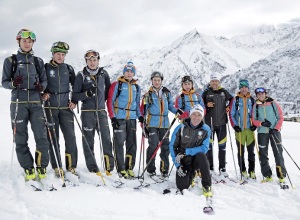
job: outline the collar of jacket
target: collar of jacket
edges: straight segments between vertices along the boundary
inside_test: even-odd
[[[183,89],[182,92],[182,94],[188,95],[193,94],[196,92],[195,89],[191,89],[190,91],[187,91]]]
[[[126,80],[124,76],[119,76],[121,77],[118,77],[117,81],[119,81],[124,83],[137,84],[137,81],[139,80],[135,79],[133,79],[129,82],[127,79]]]
[[[263,104],[267,102],[273,102],[274,100],[274,99],[270,97],[266,97],[264,101],[260,101],[259,99],[256,100],[256,104]]]
[[[237,94],[238,97],[243,98],[250,98],[250,96],[251,96],[249,92],[245,95],[244,95],[239,92]]]

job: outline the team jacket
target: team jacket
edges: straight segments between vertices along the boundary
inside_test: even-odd
[[[282,110],[278,103],[276,101],[269,97],[268,96],[264,102],[257,100],[253,107],[252,116],[252,120],[253,124],[257,127],[257,132],[260,133],[269,133],[269,128],[260,125],[266,119],[271,122],[271,129],[276,129],[280,131],[282,126],[283,120],[284,119]]]
[[[104,70],[102,66],[96,75],[90,75],[85,66],[83,70],[83,71],[78,72],[78,73],[75,79],[73,90],[72,98],[75,102],[80,101],[82,101],[82,105],[81,110],[84,111],[95,111],[97,107],[96,102],[96,98],[98,95],[98,109],[105,109],[105,101],[107,98],[108,91],[110,86],[111,85],[109,76],[106,70]],[[97,96],[88,97],[86,93],[91,87],[97,85]]]
[[[189,111],[194,105],[199,104],[205,109],[205,106],[202,97],[193,89],[188,92],[184,90],[182,90],[182,94],[176,97],[175,102],[175,107],[183,110],[186,112],[182,115],[178,117],[180,118],[187,118],[189,115]],[[184,104],[183,102],[184,99]]]
[[[232,99],[231,103],[230,104],[230,115],[229,113],[230,121],[232,127],[237,126],[238,126],[243,130],[250,128],[252,124],[251,123],[252,107],[253,109],[251,98],[250,93],[249,93],[245,96],[241,94],[238,91],[237,95],[239,98],[238,103],[238,107],[236,110],[236,97]]]
[[[169,126],[169,120],[168,115],[169,111],[170,111],[175,114],[177,110],[174,106],[174,102],[172,101],[172,97],[170,91],[165,87],[161,87],[159,91],[158,92],[151,86],[149,90],[143,97],[140,108],[142,113],[146,119],[146,125],[147,127],[168,128]]]
[[[185,149],[185,155],[188,155],[193,156],[201,152],[205,154],[207,153],[209,147],[209,143],[211,132],[211,131],[208,125],[204,124],[203,121],[196,127],[192,127],[190,123],[190,118],[186,118],[183,123],[177,126],[174,130],[172,134],[171,139],[169,146],[170,150],[170,154],[174,163],[177,168],[181,165],[175,162],[176,155],[180,152],[182,152],[182,149]]]
[[[226,110],[227,103],[229,103],[233,97],[232,96],[227,90],[221,87],[217,90],[214,90],[210,87],[203,92],[202,96],[205,106],[206,110],[205,119],[206,124],[210,125],[212,120],[213,125],[216,126],[225,125],[228,121],[227,117]],[[214,103],[214,107],[210,108],[206,106],[208,102],[212,102]]]
[[[9,57],[4,60],[2,76],[2,86],[7,89],[12,89],[11,96],[11,101],[15,103],[17,96],[17,89],[13,85],[13,81],[15,76],[19,75],[23,76],[23,82],[20,86],[19,97],[19,103],[40,103],[40,99],[39,92],[35,91],[35,85],[34,85],[37,81],[43,85],[43,89],[47,87],[47,79],[43,60],[40,58],[38,58],[38,63],[40,71],[38,75],[34,61],[33,53],[27,53],[18,51],[16,56],[17,60],[17,68],[13,78],[12,74],[12,59],[13,58]]]
[[[140,94],[140,90],[138,86],[136,86],[137,84],[137,80],[133,80],[129,82],[123,77],[125,76],[121,76],[110,87],[107,102],[107,106],[110,118],[116,117],[118,119],[136,119],[141,116],[140,109],[139,110]],[[119,88],[119,82],[121,82],[122,83],[121,90],[118,97],[117,96]]]
[[[59,64],[59,65],[52,61],[50,61],[50,63],[45,64],[45,67],[47,76],[48,84],[46,90],[46,92],[50,94],[50,99],[49,99],[51,107],[55,108],[68,109],[69,97],[70,92],[74,85],[75,78],[75,74],[73,69],[69,64],[70,72],[66,63]],[[76,103],[76,102],[72,100],[72,101]]]

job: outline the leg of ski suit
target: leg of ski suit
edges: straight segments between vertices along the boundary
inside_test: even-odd
[[[159,130],[158,128],[150,127],[148,129],[149,133],[148,144],[149,145],[147,149],[146,156],[146,163],[149,164],[148,163],[154,152],[159,142]],[[148,164],[147,170],[150,174],[151,173],[156,171],[155,161],[155,157],[149,165]]]
[[[269,134],[267,133],[258,133],[258,137],[259,153],[259,157],[261,168],[262,175],[265,177],[271,177],[272,175],[272,171],[269,164],[268,152],[269,138]]]
[[[107,112],[104,110],[100,110],[102,111],[98,111],[99,120],[100,126],[100,131],[102,142],[104,158],[105,162],[105,166],[106,170],[111,171],[114,169],[114,158],[112,152],[112,148],[111,137],[108,123]]]
[[[126,150],[125,169],[127,170],[133,170],[134,166],[135,166],[136,156],[137,147],[136,132],[136,120],[134,119],[129,119],[131,120],[126,120],[126,131],[127,135],[126,136]]]
[[[278,178],[285,178],[286,176],[286,170],[284,162],[283,153],[283,149],[281,143],[281,135],[279,131],[278,131],[274,133],[276,134],[269,134],[270,136],[270,141],[273,152],[275,158],[276,168],[276,173]]]
[[[170,152],[169,147],[169,137],[166,137],[163,141],[162,145],[160,149],[161,152],[160,153],[161,162],[160,163],[160,169],[161,173],[168,173],[169,169],[169,156]],[[163,140],[162,139],[166,133],[168,129],[169,128],[159,128],[159,140]]]

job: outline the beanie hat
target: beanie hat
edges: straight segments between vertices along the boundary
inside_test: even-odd
[[[128,61],[126,65],[125,64],[123,71],[123,75],[127,70],[131,70],[134,74],[135,76],[136,71],[136,67],[134,65],[132,61]]]
[[[210,77],[211,82],[212,80],[216,80],[220,81],[220,80],[216,73],[212,73]]]
[[[194,106],[190,111],[189,115],[191,115],[195,112],[199,112],[202,116],[203,118],[204,116],[204,110],[202,106],[198,104]]]
[[[241,89],[243,87],[248,87],[249,89],[249,81],[246,79],[241,79],[239,82],[239,89]]]

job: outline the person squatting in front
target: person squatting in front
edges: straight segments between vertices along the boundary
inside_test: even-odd
[[[107,114],[105,107],[105,102],[108,96],[108,91],[111,84],[109,76],[107,72],[104,68],[99,66],[100,58],[99,52],[92,50],[88,50],[84,56],[87,66],[83,68],[83,70],[78,73],[75,80],[73,92],[73,101],[82,101],[81,114],[82,126],[84,135],[82,138],[83,149],[87,168],[91,172],[95,172],[98,176],[102,176],[96,162],[94,151],[94,143],[95,131],[98,132],[100,144],[100,151],[103,150],[104,158],[100,158],[100,160],[104,159],[105,170],[107,176],[111,175],[111,172],[114,168],[114,160],[112,152],[112,146]]]
[[[149,145],[147,149],[146,162],[148,165],[147,168],[147,172],[150,177],[156,175],[155,157],[150,164],[148,164],[158,145],[161,140],[163,141],[160,150],[160,156],[161,160],[160,165],[161,178],[168,178],[169,164],[169,138],[168,136],[162,140],[169,128],[170,124],[168,114],[170,110],[174,114],[178,113],[181,114],[184,112],[180,109],[175,109],[174,104],[170,91],[166,87],[162,86],[163,74],[155,70],[151,75],[151,79],[152,85],[147,93],[143,97],[141,104],[141,111],[145,118],[146,119],[144,127],[146,135]]]
[[[69,46],[66,42],[54,42],[51,48],[52,58],[49,63],[44,64],[47,76],[48,84],[43,95],[43,100],[46,100],[45,107],[47,117],[50,129],[53,135],[47,137],[51,144],[50,138],[52,137],[54,146],[49,148],[51,166],[55,170],[55,174],[57,177],[64,176],[64,172],[62,168],[62,161],[60,153],[59,136],[59,128],[61,129],[65,142],[65,156],[66,170],[72,174],[77,175],[76,171],[78,156],[74,125],[74,116],[72,111],[76,106],[77,102],[69,99],[70,93],[70,88],[73,88],[75,77],[74,69],[69,65],[64,62],[67,52],[68,54]],[[55,149],[55,155],[53,154]]]
[[[283,120],[283,113],[281,108],[277,102],[272,98],[267,96],[267,92],[265,88],[261,87],[262,88],[256,88],[255,91],[257,98],[256,102],[254,105],[252,113],[252,119],[253,123],[257,128],[258,138],[259,154],[259,158],[261,167],[261,171],[264,178],[266,182],[272,182],[272,171],[269,164],[268,151],[269,140],[270,141],[273,152],[275,158],[276,168],[276,173],[280,183],[285,183],[286,171],[284,162],[282,142],[281,135],[280,131],[282,126]]]
[[[235,135],[238,152],[238,163],[240,168],[240,172],[243,177],[247,179],[249,178],[256,179],[255,170],[255,155],[254,151],[255,143],[254,131],[256,130],[256,126],[253,125],[251,120],[252,110],[254,103],[254,98],[250,95],[249,88],[249,81],[245,79],[241,79],[239,83],[239,87],[240,91],[237,94],[235,98],[233,98],[230,104],[230,112],[229,116],[231,124],[235,131]],[[248,174],[246,169],[244,155],[245,149],[245,145],[248,153]]]
[[[25,180],[36,180],[36,174],[34,168],[34,160],[28,145],[28,122],[30,122],[36,144],[35,158],[36,168],[38,174],[38,178],[42,179],[46,178],[46,168],[49,162],[49,156],[48,152],[49,148],[49,143],[47,138],[44,114],[41,103],[41,93],[47,85],[47,79],[43,59],[34,56],[33,45],[36,40],[36,35],[30,29],[21,29],[17,34],[16,39],[19,46],[17,54],[6,58],[3,65],[2,86],[6,89],[11,89],[11,99],[10,112],[12,123],[12,127],[14,135],[14,141],[16,145],[16,152],[18,161],[20,165],[25,171]]]
[[[109,93],[107,102],[107,106],[113,129],[114,134],[113,137],[113,145],[117,171],[120,177],[129,178],[134,178],[135,176],[133,169],[135,165],[136,159],[137,144],[136,135],[136,121],[137,117],[142,124],[143,122],[143,118],[141,115],[139,107],[140,97],[140,88],[137,83],[137,79],[132,78],[136,75],[136,68],[132,61],[128,61],[123,70],[123,75],[118,78],[111,86],[109,90]],[[126,142],[125,161],[124,158],[124,151],[123,147],[125,140]]]
[[[208,150],[211,132],[209,126],[203,122],[204,110],[201,105],[196,105],[190,110],[190,114],[189,118],[185,119],[182,124],[178,125],[174,130],[172,134],[170,145],[170,152],[173,162],[177,169],[176,174],[176,186],[181,193],[183,189],[188,189],[192,183],[195,174],[199,169],[202,177],[202,181],[203,195],[206,197],[212,197],[211,184],[211,178],[209,166],[209,162],[207,158],[206,154]]]
[[[176,97],[175,102],[175,107],[178,108],[182,109],[184,112],[181,116],[179,116],[180,119],[184,119],[188,117],[189,117],[189,110],[195,106],[195,105],[199,104],[204,108],[205,108],[204,103],[200,94],[197,93],[194,87],[194,82],[191,76],[185,75],[187,76],[182,77],[181,82],[182,89],[182,93],[178,96]]]
[[[218,153],[219,165],[218,169],[221,175],[227,178],[228,174],[226,171],[226,151],[227,133],[227,129],[226,125],[228,122],[227,112],[228,114],[230,105],[229,107],[230,102],[233,97],[226,89],[220,86],[220,80],[216,73],[211,74],[211,79],[208,88],[203,92],[202,97],[205,105],[206,111],[205,117],[204,119],[206,124],[210,126],[211,130],[211,138],[209,148],[207,155],[210,163],[210,169],[212,174],[215,174],[214,167],[213,144],[214,146],[214,135],[216,134],[218,142]]]

